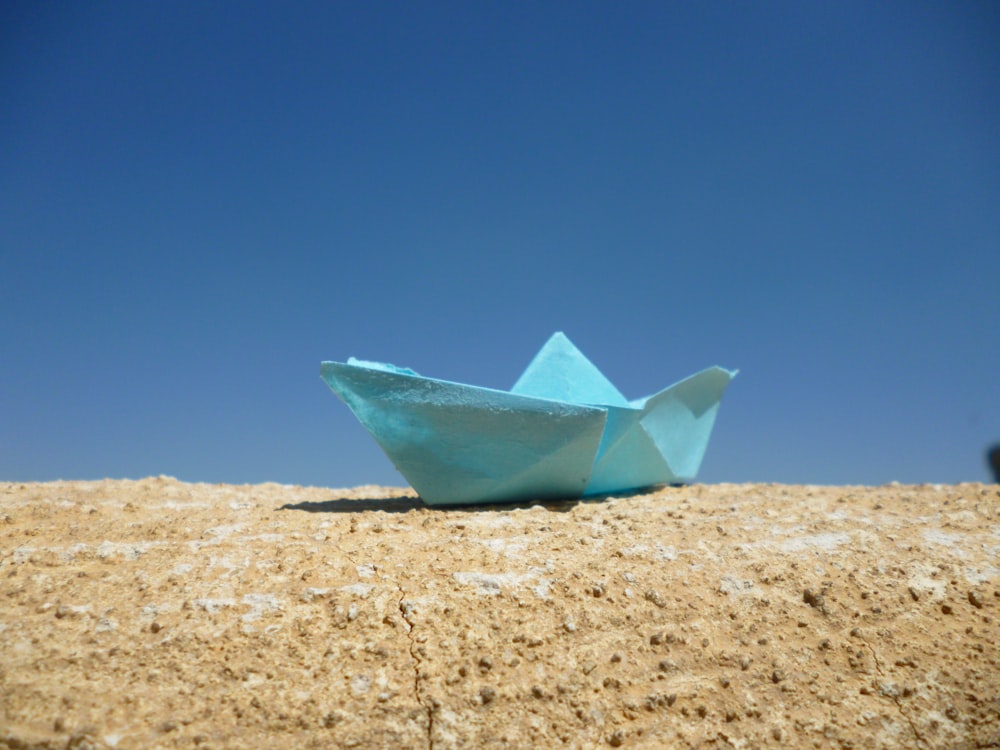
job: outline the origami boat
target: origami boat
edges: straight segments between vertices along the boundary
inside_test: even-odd
[[[686,483],[696,478],[726,386],[738,372],[713,366],[650,396],[630,401],[560,332],[550,337],[509,392],[424,377],[407,368],[350,358],[347,363],[323,362],[320,376],[348,406],[419,495],[428,505],[455,505],[538,499],[569,498],[623,491],[664,483]]]

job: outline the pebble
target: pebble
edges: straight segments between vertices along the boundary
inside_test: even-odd
[[[647,710],[652,711],[659,707],[671,707],[675,702],[677,697],[676,694],[670,694],[666,695],[654,693],[646,696],[645,703]]]
[[[664,608],[668,605],[663,599],[659,592],[652,590],[645,591],[644,597],[646,600],[651,602],[660,608]]]
[[[825,612],[825,602],[822,594],[817,594],[808,588],[803,591],[803,601],[808,605],[814,608]]]
[[[981,609],[983,606],[983,599],[981,595],[977,591],[971,590],[968,593],[968,599],[971,604],[978,609]]]

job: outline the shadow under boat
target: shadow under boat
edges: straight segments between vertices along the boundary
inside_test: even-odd
[[[553,498],[484,504],[474,503],[440,506],[427,505],[419,498],[409,494],[375,498],[334,497],[324,501],[306,501],[298,503],[286,503],[277,509],[283,511],[301,511],[311,513],[330,513],[339,514],[372,512],[403,513],[422,510],[433,512],[460,512],[475,513],[530,509],[538,506],[550,512],[567,512],[580,505],[603,503],[610,499],[626,497],[637,497],[655,494],[668,489],[689,486],[684,484],[669,484],[652,486],[616,493],[598,494],[582,497]]]

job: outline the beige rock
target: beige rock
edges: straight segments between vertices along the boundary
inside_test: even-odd
[[[1000,495],[987,485],[850,487],[725,485],[673,488],[593,501],[439,510],[425,509],[410,490],[366,486],[347,490],[279,486],[193,485],[162,477],[135,481],[0,483],[0,748],[367,747],[974,747],[1000,742]]]

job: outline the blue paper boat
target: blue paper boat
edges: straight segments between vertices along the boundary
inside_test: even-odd
[[[736,372],[713,366],[653,395],[629,402],[562,332],[551,337],[509,392],[424,377],[407,368],[350,358],[347,363],[323,362],[320,376],[348,406],[427,505],[450,505],[577,497],[635,489],[663,483],[684,483],[694,480],[709,440],[723,392]]]

